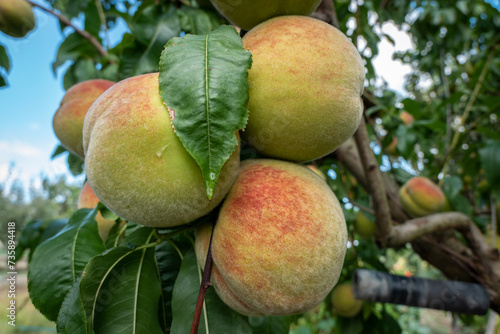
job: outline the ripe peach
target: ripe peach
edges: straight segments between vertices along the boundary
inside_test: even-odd
[[[365,215],[362,212],[358,211],[354,225],[356,231],[361,237],[365,239],[369,239],[374,236],[377,230],[377,225]]]
[[[12,37],[20,38],[24,36],[35,27],[35,17],[32,10],[32,6],[25,0],[0,0],[0,31]]]
[[[296,314],[310,310],[322,301],[335,285],[341,272],[346,251],[347,231],[342,209],[336,197],[327,184],[306,167],[289,162],[267,159],[242,161],[239,176],[223,204],[215,227],[212,245],[213,267],[211,279],[218,294],[225,303],[242,314],[255,316]],[[204,267],[212,226],[206,225],[196,231],[196,252],[199,265]]]
[[[208,200],[201,168],[186,150],[175,133],[171,123],[170,115],[159,94],[158,72],[126,79],[116,84],[99,97],[90,109],[85,119],[83,134],[87,178],[95,193],[105,206],[124,219],[140,224],[153,227],[172,227],[190,222],[208,213],[218,205],[227,193],[236,178],[239,166],[239,145],[222,169],[212,200]]]
[[[95,79],[82,82],[75,85],[68,89],[62,100],[60,105],[53,118],[53,130],[63,146],[71,152],[83,158],[84,154],[83,149],[82,134],[84,119],[92,103],[105,91],[114,84],[114,82],[100,79]]]
[[[348,317],[348,318],[356,316],[361,310],[363,306],[363,301],[355,299],[353,294],[352,285],[348,283],[344,283],[336,286],[333,290],[331,297],[332,305],[336,313],[343,317]]]
[[[303,16],[284,16],[271,19],[257,26],[246,34],[243,39],[243,46],[251,51],[253,56],[253,64],[248,74],[249,92],[249,117],[246,129],[242,135],[260,154],[279,159],[295,161],[307,161],[316,159],[330,153],[351,137],[359,126],[362,114],[363,104],[360,96],[363,91],[365,74],[362,60],[356,48],[344,34],[334,27],[319,20]]]
[[[267,0],[211,0],[213,4],[231,23],[248,31],[258,24],[277,16],[286,15],[310,15],[320,5],[321,0],[275,0],[271,1]]]
[[[397,137],[393,137],[393,138],[390,144],[386,147],[387,153],[388,153],[393,156],[396,156],[398,153],[397,147],[398,139]]]
[[[414,177],[409,180],[400,188],[399,197],[403,207],[412,217],[420,217],[432,214],[438,212],[445,204],[446,199],[444,194],[440,188],[436,184],[426,177]]]
[[[413,123],[414,119],[413,115],[406,111],[402,111],[399,116],[400,120],[407,126],[408,126]]]
[[[100,201],[93,191],[88,182],[85,182],[81,190],[78,200],[78,209],[87,208],[94,209]],[[96,218],[96,220],[98,225],[99,233],[102,239],[106,241],[108,237],[110,231],[115,224],[115,220],[105,219],[99,211]]]

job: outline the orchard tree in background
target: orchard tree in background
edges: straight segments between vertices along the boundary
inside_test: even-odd
[[[287,50],[265,47],[269,39],[283,39],[291,46],[304,34],[302,17],[289,29],[277,19],[256,24],[283,13],[264,4],[239,8],[245,11],[243,18],[235,14],[239,7],[227,8],[231,1],[211,0],[235,24],[256,12],[256,22],[241,22],[249,32],[228,27],[229,22],[206,1],[65,1],[47,0],[43,6],[27,1],[37,10],[58,19],[65,37],[52,64],[53,71],[70,62],[62,81],[66,91],[84,81],[102,79],[117,82],[93,103],[83,129],[84,162],[73,148],[57,147],[53,156],[67,154],[70,171],[76,175],[85,171],[96,194],[104,202],[91,209],[76,210],[67,221],[33,222],[21,234],[18,256],[30,248],[29,287],[33,304],[64,333],[165,332],[186,333],[199,322],[199,332],[276,333],[299,332],[305,320],[316,332],[361,333],[399,333],[403,324],[401,308],[353,300],[349,283],[356,268],[393,272],[396,265],[387,259],[397,251],[411,263],[417,254],[450,280],[480,283],[488,292],[491,310],[500,312],[499,218],[500,202],[500,15],[498,2],[481,0],[409,1],[405,0],[323,1],[311,16],[335,27],[348,36],[361,55],[359,64],[366,69],[364,82],[353,55],[339,72],[332,59],[321,55],[332,43],[321,44],[332,28],[317,24],[317,41],[286,56],[292,67],[287,73],[274,70],[274,64]],[[255,183],[256,176],[265,173],[244,160],[269,156],[300,162],[326,177],[326,183],[339,199],[347,225],[348,248],[342,267],[324,279],[322,269],[306,263],[313,258],[342,264],[344,246],[330,254],[320,243],[328,239],[334,248],[344,241],[335,208],[315,199],[309,211],[301,201],[309,195],[302,176],[288,177],[292,167],[280,169],[281,184],[303,190],[299,200],[292,200],[285,189],[272,189],[274,181]],[[236,202],[248,209],[274,207],[276,221],[290,217],[278,208],[280,203],[293,203],[298,219],[324,205],[313,217],[336,230],[317,234],[305,229],[294,242],[302,246],[297,253],[284,251],[275,262],[267,248],[252,247],[252,241],[272,245],[276,229],[256,229],[253,220],[241,220],[241,231],[233,238],[249,233],[246,239],[233,245],[227,221],[240,219],[237,209],[230,210]],[[383,39],[395,43],[383,30],[388,23],[409,34],[415,47],[394,57],[413,68],[406,83],[407,96],[391,91],[375,71],[373,60]],[[270,305],[256,297],[267,280],[238,281],[247,264],[257,260],[271,272],[280,271],[279,283],[298,291],[273,289],[273,303],[283,297],[284,302]],[[168,183],[183,200],[146,191],[151,185],[167,184],[157,163],[168,152],[174,152],[179,163],[170,168],[179,182]],[[300,288],[313,288],[324,301],[313,313],[323,321],[311,320],[311,313],[297,314],[315,306],[284,310],[290,294],[302,302]],[[0,14],[0,30],[19,39],[34,27],[32,17]],[[6,86],[11,61],[6,48],[0,44],[0,86]],[[301,81],[300,94],[279,95],[293,86],[286,75],[300,75],[302,68],[315,69]],[[310,94],[316,85],[330,89],[330,83],[340,99],[333,104],[315,99],[323,93]],[[122,19],[129,28],[117,45],[109,45],[109,32]],[[315,147],[332,126],[341,134],[350,131],[348,124],[357,126],[336,144],[328,140]],[[263,109],[295,118],[260,116],[266,129],[251,119]],[[346,124],[331,124],[321,108],[339,113]],[[96,215],[116,223],[103,234]],[[345,75],[342,80],[322,82],[319,73]],[[136,114],[125,120],[118,111],[133,104]],[[219,218],[225,237],[214,228],[213,238],[207,228]],[[232,265],[217,259],[224,250],[234,257]],[[259,40],[258,28],[269,34],[282,28],[284,32]],[[245,173],[238,176],[238,165],[231,164],[238,152]],[[236,256],[245,242],[250,242],[241,264]],[[158,148],[153,146],[155,138],[169,138],[169,142]],[[258,202],[253,194],[271,194],[266,203]],[[14,0],[5,0],[0,13],[7,13]],[[293,62],[297,53],[315,64]],[[337,280],[344,291],[328,294]],[[265,82],[284,78],[281,86],[273,87]],[[311,8],[296,8],[299,15],[308,15]],[[135,135],[130,139],[119,132],[122,128]],[[319,280],[328,288],[307,286]],[[237,179],[226,204],[222,200]],[[210,287],[210,271],[219,296]],[[155,114],[144,111],[163,108],[165,113]],[[316,138],[301,151],[304,139]],[[235,133],[249,124],[241,139]],[[270,55],[267,68],[260,56]],[[211,134],[196,128],[216,128]],[[183,222],[168,226],[163,220]],[[471,323],[471,318],[462,317],[463,323]],[[292,113],[298,107],[305,115]],[[71,126],[61,121],[63,131]],[[351,55],[347,45],[341,52]],[[125,167],[131,157],[135,165]]]

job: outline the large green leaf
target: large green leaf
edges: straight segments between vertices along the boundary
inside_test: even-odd
[[[57,334],[86,334],[86,330],[85,315],[83,311],[83,306],[79,297],[79,284],[81,280],[81,275],[74,284],[66,296],[63,302],[58,315],[57,322]]]
[[[248,92],[247,71],[251,65],[251,53],[243,49],[241,38],[232,26],[222,26],[206,35],[201,36],[187,35],[181,38],[174,38],[168,42],[160,60],[160,89],[162,98],[168,107],[176,133],[187,150],[199,164],[203,173],[208,198],[212,197],[221,168],[239,144],[235,132],[245,127],[248,116]]]
[[[86,264],[91,258],[105,250],[104,244],[98,233],[98,228],[95,219],[98,210],[80,209],[70,219],[67,225],[58,234],[42,243],[36,248],[29,266],[28,275],[28,288],[31,300],[37,309],[50,320],[55,321],[64,298],[82,272]]]
[[[194,249],[191,249],[185,253],[179,273],[175,283],[172,301],[173,318],[171,330],[171,334],[180,334],[189,333],[191,328],[198,294],[201,282],[201,276],[196,259]],[[213,288],[209,288],[206,294],[205,300],[207,316],[202,315],[198,332],[201,333],[231,333],[248,334],[253,333],[251,326],[247,323],[247,318],[234,311],[222,302],[215,292]],[[209,329],[206,331],[206,325],[207,317]]]
[[[131,248],[127,247],[117,247],[101,255],[94,257],[85,268],[85,272],[80,283],[80,294],[86,318],[88,333],[117,333],[158,334],[163,333],[160,326],[158,316],[161,287],[156,265],[154,247]],[[146,242],[150,242],[154,235],[151,230]]]

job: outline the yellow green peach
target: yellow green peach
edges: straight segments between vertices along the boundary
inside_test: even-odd
[[[83,134],[86,170],[89,183],[97,196],[107,208],[126,220],[152,227],[171,227],[188,223],[207,214],[217,206],[226,195],[236,178],[239,167],[239,145],[222,168],[212,200],[208,200],[201,168],[186,150],[172,127],[169,113],[161,98],[159,91],[158,73],[151,73],[126,79],[116,84],[97,99],[90,109],[85,119]]]

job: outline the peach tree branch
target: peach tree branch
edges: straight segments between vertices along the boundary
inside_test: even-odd
[[[70,20],[50,9],[44,7],[30,0],[27,1],[34,7],[40,8],[42,10],[56,17],[59,21],[68,26],[74,29],[76,33],[80,35],[89,41],[97,50],[102,57],[108,56],[108,53],[97,39],[85,30],[78,29],[75,25],[72,24]]]
[[[378,229],[376,237],[378,242],[384,247],[387,237],[392,234],[391,212],[389,206],[386,194],[386,189],[384,185],[381,172],[370,145],[370,141],[368,132],[366,128],[366,123],[363,116],[362,118],[360,126],[354,135],[366,178],[367,189],[373,200],[373,206],[375,210],[375,216]]]

